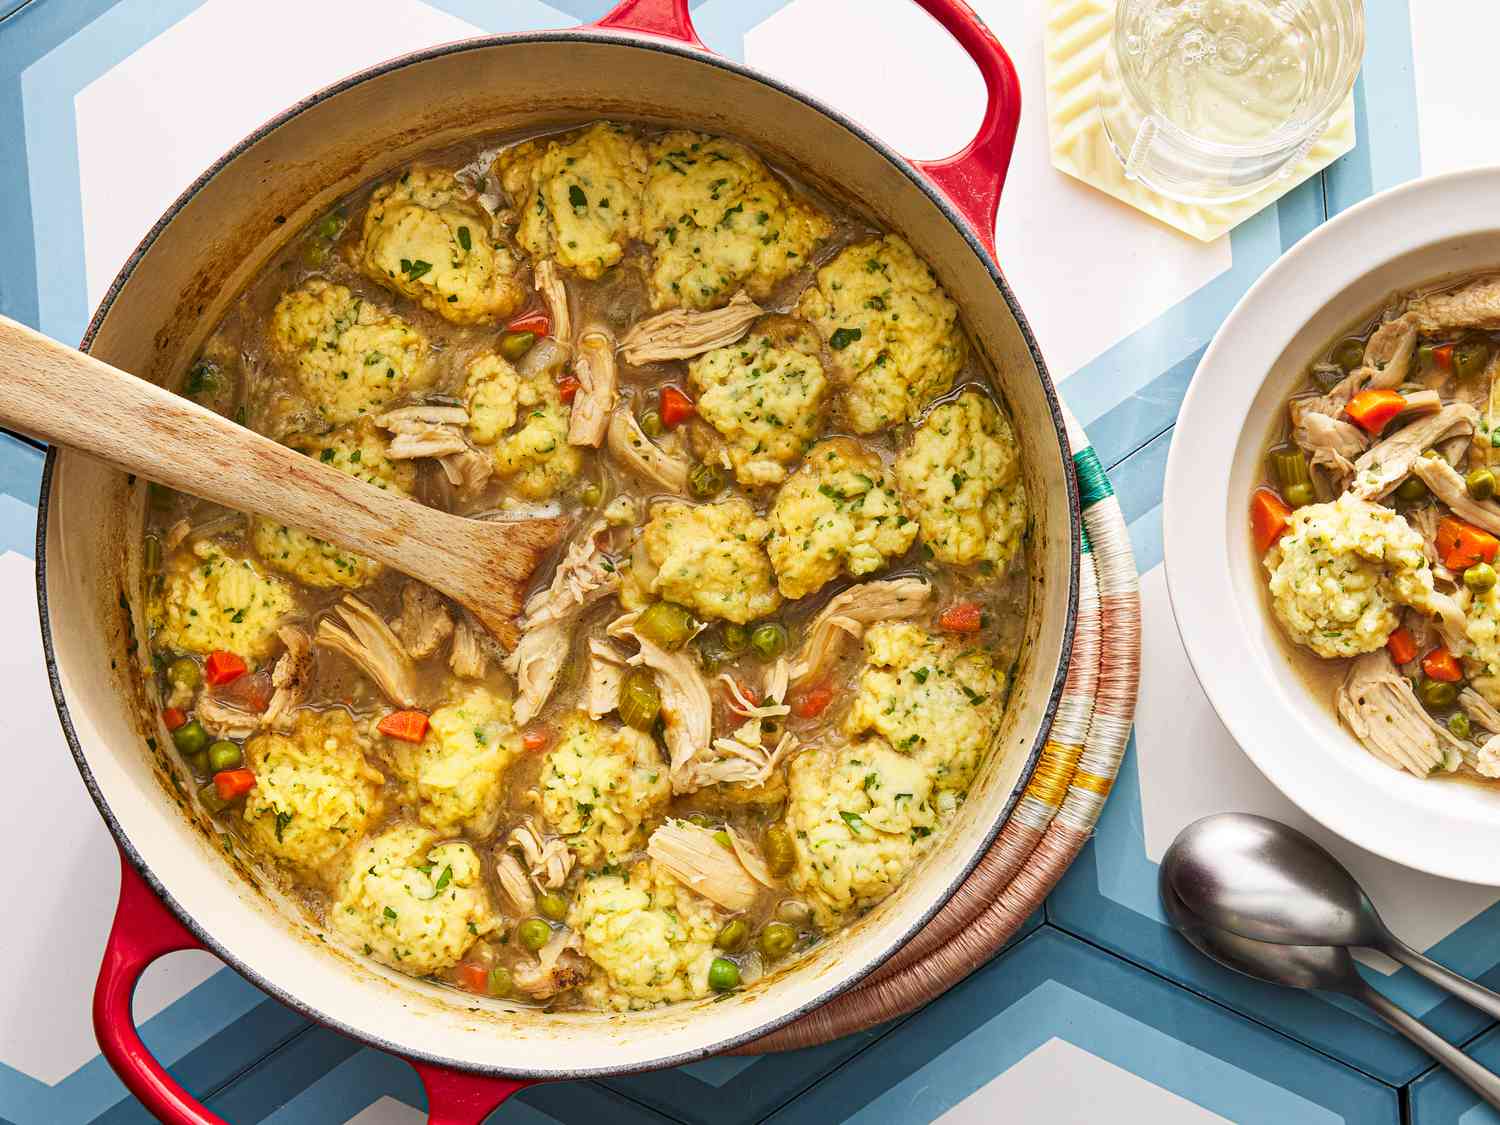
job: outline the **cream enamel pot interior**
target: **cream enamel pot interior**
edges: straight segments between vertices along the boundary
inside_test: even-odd
[[[1163,520],[1166,572],[1174,615],[1195,673],[1223,723],[1258,768],[1291,800],[1333,832],[1380,856],[1432,874],[1472,883],[1500,885],[1500,862],[1493,843],[1500,837],[1500,789],[1419,779],[1375,760],[1339,722],[1330,699],[1316,697],[1290,662],[1265,591],[1266,575],[1250,543],[1248,503],[1262,472],[1262,452],[1310,362],[1332,338],[1377,312],[1393,295],[1454,275],[1500,269],[1500,236],[1493,203],[1500,190],[1500,167],[1427,178],[1377,195],[1319,227],[1274,264],[1241,299],[1202,358],[1180,413],[1166,471]]]
[[[542,1013],[431,986],[346,955],[227,860],[215,836],[173,786],[168,742],[135,680],[144,660],[137,551],[144,505],[141,484],[76,452],[53,450],[43,480],[37,557],[43,633],[58,709],[81,772],[122,851],[122,898],[96,995],[95,1021],[106,1056],[151,1110],[166,1122],[215,1122],[147,1055],[129,1021],[129,996],[144,965],[169,949],[205,946],[269,993],[316,1020],[412,1061],[424,1076],[434,1121],[475,1121],[524,1081],[634,1071],[697,1059],[754,1040],[850,987],[901,945],[946,901],[996,835],[1046,740],[1068,662],[1079,569],[1079,505],[1059,405],[1032,337],[993,259],[993,220],[1020,110],[1014,71],[1004,51],[961,0],[918,0],[976,60],[991,99],[979,137],[956,158],[928,164],[908,163],[829,108],[706,51],[692,33],[685,0],[629,0],[599,24],[570,31],[474,39],[395,59],[306,99],[244,141],[189,189],[151,231],[108,292],[83,345],[100,358],[161,384],[176,378],[236,293],[279,246],[344,193],[429,149],[480,133],[535,132],[604,117],[730,133],[908,238],[958,303],[971,336],[995,370],[1020,434],[1033,510],[1031,612],[1012,703],[1000,741],[944,843],[889,900],[784,973],[731,997],[634,1014]]]

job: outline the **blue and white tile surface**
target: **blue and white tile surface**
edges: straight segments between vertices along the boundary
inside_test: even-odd
[[[717,1059],[668,1073],[528,1089],[493,1118],[511,1123],[990,1122],[994,1120],[1333,1123],[1500,1122],[1400,1040],[1340,1002],[1261,987],[1208,965],[1168,931],[1155,899],[1156,862],[1176,830],[1197,816],[1227,808],[1261,811],[1316,831],[1247,763],[1197,688],[1172,624],[1161,571],[1161,480],[1176,412],[1204,348],[1227,311],[1274,259],[1330,215],[1404,179],[1500,158],[1500,105],[1488,83],[1500,17],[1494,0],[1371,0],[1365,75],[1357,89],[1358,148],[1323,174],[1213,244],[1197,244],[1051,169],[1042,110],[1041,0],[970,0],[1013,53],[1028,100],[998,226],[999,254],[1066,396],[1113,474],[1143,573],[1145,672],[1135,741],[1096,837],[1024,934],[986,967],[920,1014],[816,1050],[759,1059]],[[558,27],[604,14],[603,0],[0,0],[0,311],[72,343],[122,260],[168,202],[218,154],[263,119],[312,89],[390,54],[479,32]],[[98,1056],[88,1019],[93,973],[108,925],[117,877],[111,844],[75,774],[52,713],[38,651],[31,557],[41,454],[32,444],[0,436],[0,694],[8,719],[8,783],[27,796],[0,825],[0,846],[15,857],[48,839],[48,871],[13,862],[0,877],[0,895],[15,908],[0,969],[0,1121],[29,1125],[148,1121]],[[297,1018],[203,955],[179,954],[151,970],[135,1003],[148,1042],[188,1086],[232,1122],[420,1122],[423,1097],[410,1069]],[[693,0],[694,17],[708,45],[821,95],[916,157],[937,157],[962,145],[980,116],[983,86],[962,53],[907,0]],[[1500,984],[1497,893],[1416,876],[1331,839],[1398,930],[1460,970]],[[1368,962],[1371,982],[1491,1065],[1500,1065],[1500,1027],[1440,997],[1391,963]],[[868,58],[900,61],[898,80]]]

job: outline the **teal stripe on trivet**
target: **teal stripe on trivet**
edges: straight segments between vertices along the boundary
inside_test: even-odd
[[[1074,455],[1081,506],[1086,510],[1095,504],[1114,495],[1114,490],[1099,459],[1092,446],[1087,446]]]

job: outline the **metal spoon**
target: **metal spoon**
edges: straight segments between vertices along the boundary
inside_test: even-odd
[[[1368,985],[1359,974],[1346,947],[1288,945],[1257,941],[1210,926],[1186,907],[1173,890],[1164,864],[1159,873],[1159,892],[1168,917],[1185,939],[1209,958],[1244,975],[1274,984],[1339,993],[1365,1004],[1393,1028],[1457,1076],[1486,1103],[1500,1110],[1500,1078]]]
[[[1299,831],[1265,817],[1228,812],[1203,818],[1185,828],[1164,855],[1161,871],[1188,909],[1208,924],[1251,939],[1280,944],[1366,947],[1381,951],[1458,998],[1496,1018],[1500,1018],[1500,995],[1446,968],[1405,944],[1391,933],[1352,874],[1323,847]]]

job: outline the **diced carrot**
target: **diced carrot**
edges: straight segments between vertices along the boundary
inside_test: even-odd
[[[1460,682],[1463,678],[1462,669],[1457,657],[1444,647],[1440,646],[1425,655],[1422,660],[1423,673],[1429,679],[1452,683]]]
[[[455,969],[455,977],[458,984],[464,989],[475,993],[486,994],[488,990],[488,979],[489,971],[485,966],[472,962],[460,962]]]
[[[829,684],[825,683],[813,687],[798,695],[792,703],[792,710],[799,718],[816,718],[827,708],[833,697],[833,689]]]
[[[412,743],[419,743],[424,739],[429,723],[429,717],[425,712],[418,710],[402,710],[389,713],[381,719],[377,725],[379,732],[392,738]]]
[[[1417,653],[1416,643],[1411,633],[1406,627],[1402,626],[1393,631],[1386,642],[1387,648],[1394,662],[1399,665],[1405,665],[1414,659]]]
[[[221,771],[214,775],[213,782],[219,798],[224,801],[230,801],[244,795],[255,787],[256,781],[253,771],[246,767]]]
[[[1452,371],[1454,346],[1451,342],[1432,348],[1432,354],[1435,364],[1443,371]]]
[[[957,602],[945,608],[939,616],[939,626],[948,632],[971,633],[979,631],[982,626],[982,610],[977,602]]]
[[[1345,411],[1351,419],[1370,434],[1378,436],[1392,419],[1406,408],[1406,399],[1396,391],[1385,389],[1360,390],[1345,406]]]
[[[561,400],[565,403],[571,403],[575,397],[580,387],[580,382],[574,375],[568,374],[557,378],[557,385]]]
[[[175,731],[187,722],[187,716],[182,710],[174,707],[168,707],[162,711],[163,722],[169,731]]]
[[[1251,521],[1252,533],[1258,554],[1264,555],[1287,529],[1292,511],[1273,490],[1263,487],[1256,490],[1251,499]]]
[[[204,663],[204,676],[209,685],[218,686],[232,682],[246,673],[247,667],[243,659],[233,653],[221,650],[215,650],[209,654]]]
[[[546,313],[539,311],[533,311],[517,317],[507,324],[507,330],[514,332],[532,332],[539,338],[550,335],[551,327],[550,317]]]
[[[523,733],[523,748],[529,752],[535,752],[543,749],[551,742],[551,731],[545,726],[530,728]]]
[[[1436,537],[1436,545],[1444,566],[1453,571],[1461,571],[1480,562],[1493,562],[1500,550],[1500,539],[1483,530],[1450,515],[1439,520]]]
[[[690,418],[695,410],[693,400],[677,387],[668,384],[661,389],[659,412],[662,422],[667,428],[673,428]]]

